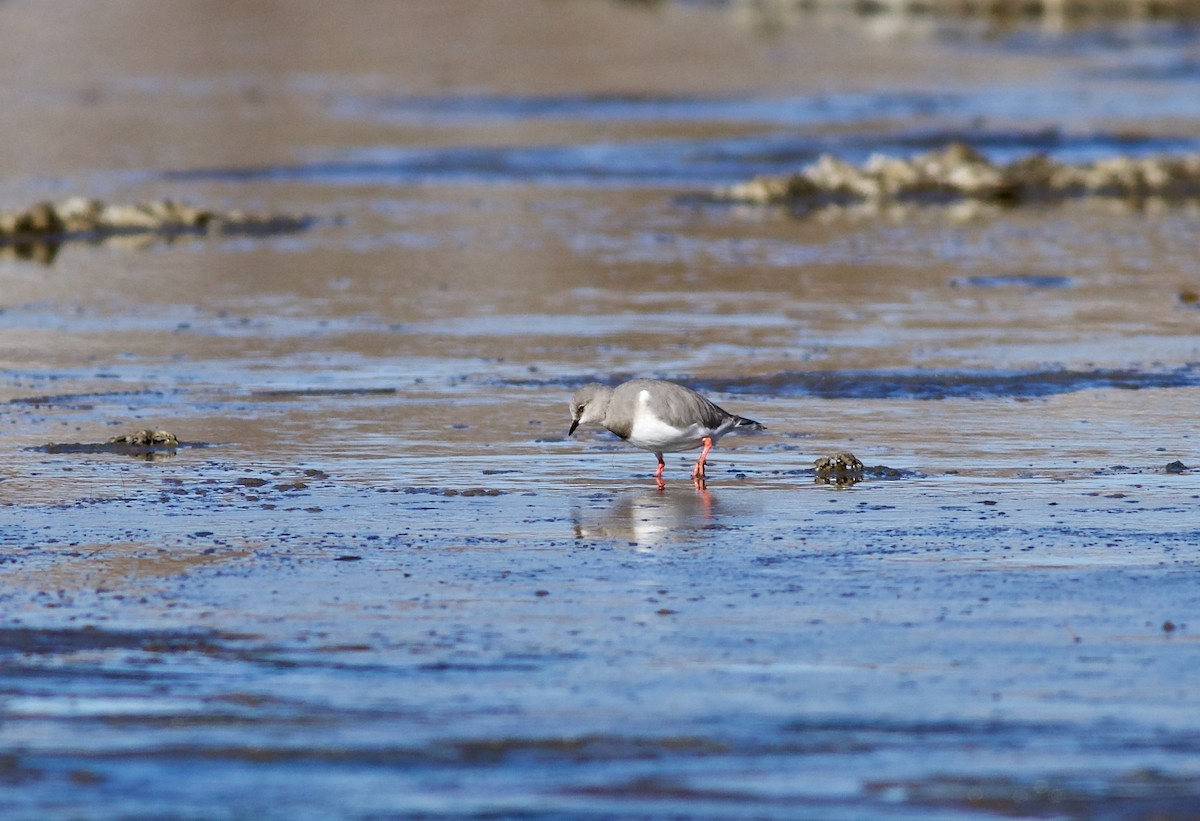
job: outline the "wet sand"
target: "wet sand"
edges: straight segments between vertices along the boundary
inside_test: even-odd
[[[91,17],[46,4],[0,4],[7,67],[29,80],[0,90],[12,137],[1,149],[3,210],[80,195],[121,203],[176,199],[221,211],[312,215],[306,229],[281,235],[128,237],[62,243],[48,256],[0,256],[0,512],[0,814],[14,818],[461,817],[1194,818],[1200,798],[1196,557],[1200,487],[1196,203],[1085,198],[1004,209],[935,204],[798,213],[784,206],[711,203],[696,192],[795,169],[829,151],[858,164],[873,152],[918,154],[961,139],[999,163],[1038,150],[1062,162],[1200,149],[1200,101],[1188,27],[1118,21],[1103,29],[882,33],[847,16],[766,27],[742,7],[604,2],[374,3],[264,3],[213,12],[202,3],[129,1]],[[694,453],[669,455],[665,491],[654,488],[654,457],[593,430],[566,439],[569,394],[582,382],[640,376],[676,378],[768,428],[719,443],[702,492],[687,479]],[[866,464],[865,481],[843,487],[814,481],[814,460],[846,450]],[[180,444],[127,454],[98,446],[118,435],[162,428]]]

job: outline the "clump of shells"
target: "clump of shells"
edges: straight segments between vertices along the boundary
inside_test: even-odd
[[[313,221],[310,217],[248,214],[237,210],[220,212],[167,199],[138,204],[111,204],[83,197],[73,197],[59,203],[41,202],[27,208],[0,212],[0,242],[64,239],[138,233],[271,233],[293,231],[308,227]]]
[[[140,447],[173,447],[179,445],[179,441],[176,435],[166,430],[143,429],[129,434],[125,434],[113,437],[108,440],[108,444],[126,445]]]
[[[854,454],[847,451],[819,458],[815,461],[814,472],[815,481],[828,484],[843,485],[852,485],[864,479],[864,465]]]
[[[715,198],[724,201],[760,204],[777,203],[822,205],[831,203],[972,200],[1005,204],[1058,200],[1088,196],[1137,199],[1150,197],[1181,198],[1200,197],[1200,154],[1117,157],[1076,164],[1058,162],[1042,154],[1033,154],[1006,164],[994,164],[971,146],[955,141],[944,148],[907,159],[877,154],[860,166],[829,155],[822,155],[815,163],[792,175],[760,177],[714,191]]]

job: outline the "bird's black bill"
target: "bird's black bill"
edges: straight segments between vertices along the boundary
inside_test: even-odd
[[[579,425],[579,420],[573,420],[573,421],[569,428],[568,432],[568,436],[571,436]]]

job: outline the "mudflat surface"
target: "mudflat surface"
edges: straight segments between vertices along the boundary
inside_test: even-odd
[[[713,204],[703,193],[763,174],[786,174],[828,152],[858,164],[875,152],[909,156],[963,140],[999,163],[1038,150],[1064,162],[1200,150],[1200,77],[1189,23],[940,20],[772,13],[767,5],[591,2],[212,3],[130,0],[93,14],[84,3],[1,3],[3,102],[2,207],[83,195],[120,203],[176,198],[217,209],[312,215],[311,228],[282,236],[129,237],[2,252],[0,285],[0,814],[11,818],[751,817],[1195,819],[1200,805],[1199,474],[1200,205],[1090,198],[1007,209],[949,203],[791,212],[786,207]],[[567,439],[569,395],[581,382],[637,376],[675,378],[769,429],[720,442],[703,492],[687,481],[693,453],[669,455],[666,490],[655,489],[653,457],[592,429]],[[814,459],[849,449],[868,466],[865,482],[842,488],[813,482]],[[103,443],[141,429],[169,429],[181,444],[126,454]]]

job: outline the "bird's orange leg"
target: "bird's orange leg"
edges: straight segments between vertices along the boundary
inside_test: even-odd
[[[665,461],[662,453],[656,452],[655,455],[658,461],[658,467],[654,474],[659,490],[665,489],[665,482],[662,477],[665,469]]]
[[[703,448],[696,464],[692,472],[692,478],[695,484],[699,488],[704,488],[706,485],[705,466],[707,457],[713,446],[713,442],[711,437],[704,437],[703,442]]]

